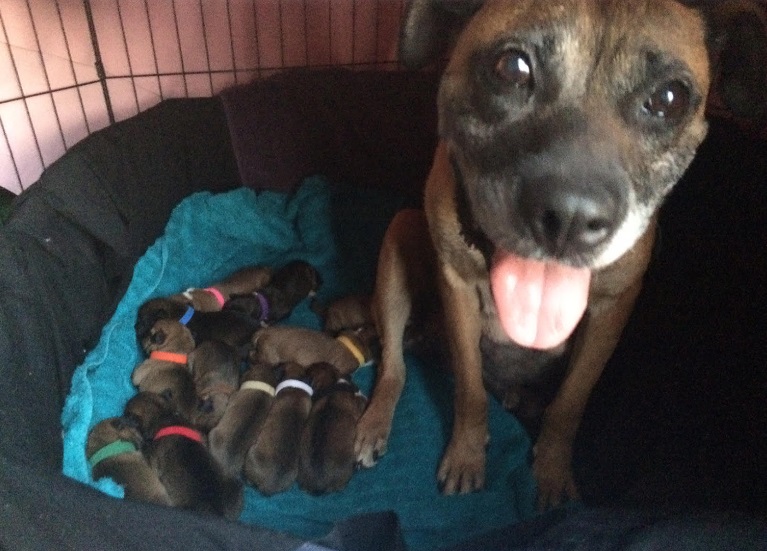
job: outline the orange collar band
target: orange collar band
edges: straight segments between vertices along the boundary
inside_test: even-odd
[[[188,363],[188,358],[186,354],[176,353],[156,350],[151,352],[149,357],[152,359],[162,361],[166,361],[178,364],[185,365]]]

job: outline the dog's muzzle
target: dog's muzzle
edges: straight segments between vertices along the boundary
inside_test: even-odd
[[[550,258],[580,258],[591,255],[603,245],[608,242],[624,219],[627,209],[626,186],[614,178],[599,174],[580,174],[576,171],[566,174],[550,174],[545,168],[538,174],[525,177],[513,207],[517,209],[519,218],[540,249]]]

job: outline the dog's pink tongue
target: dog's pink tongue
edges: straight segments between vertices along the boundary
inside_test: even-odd
[[[491,271],[491,285],[496,306],[502,326],[511,339],[522,346],[540,349],[552,348],[563,342],[570,335],[581,318],[586,308],[591,274],[588,269],[575,268],[555,263],[525,259],[506,252],[496,252]]]

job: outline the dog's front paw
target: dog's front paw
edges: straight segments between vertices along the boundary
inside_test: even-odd
[[[387,421],[375,413],[375,410],[368,408],[359,421],[357,425],[357,433],[355,441],[355,453],[357,460],[357,465],[363,467],[368,468],[374,466],[380,457],[386,453],[388,440],[391,427],[391,421]]]
[[[542,511],[559,506],[569,499],[574,500],[579,498],[571,467],[572,450],[568,445],[560,443],[548,443],[539,440],[533,450],[534,455],[533,464],[533,473],[538,486],[538,509]]]
[[[468,443],[456,443],[455,439],[452,439],[442,459],[437,475],[441,491],[445,496],[458,493],[464,494],[480,490],[484,487],[485,477],[485,465],[486,455],[484,442]]]

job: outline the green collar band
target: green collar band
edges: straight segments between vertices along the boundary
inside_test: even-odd
[[[129,452],[137,451],[136,445],[131,442],[123,440],[118,440],[103,447],[93,454],[89,460],[89,464],[92,470],[99,462],[114,456]]]

